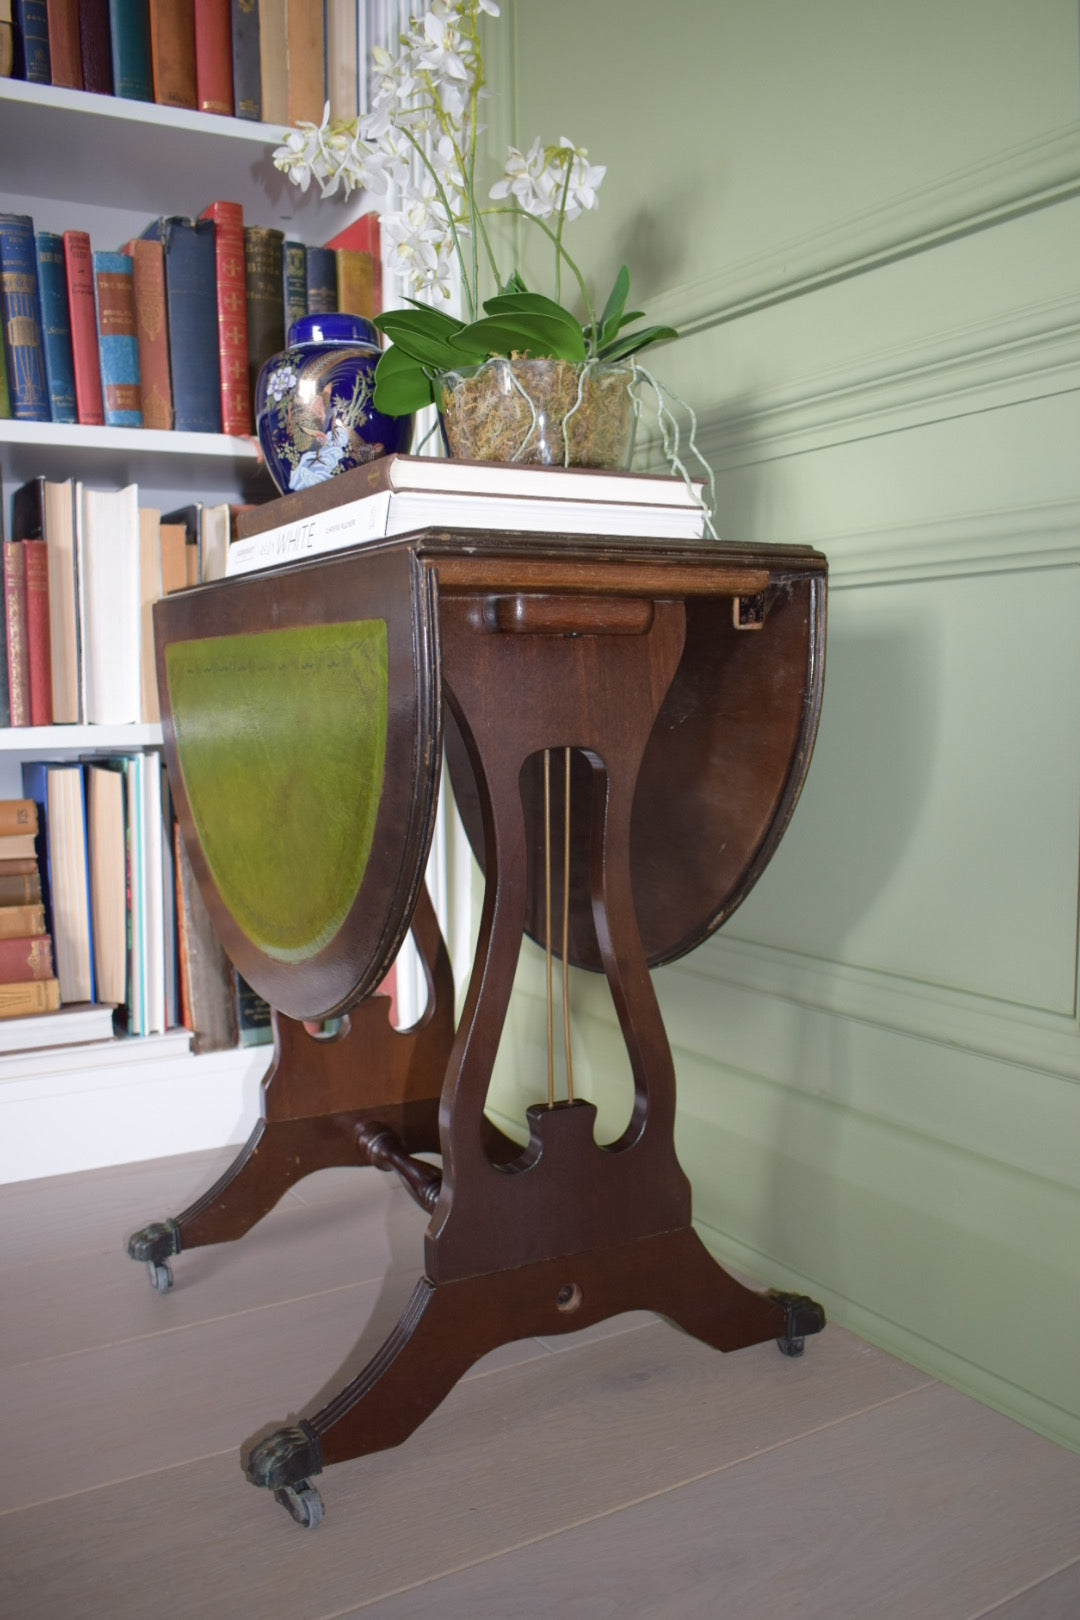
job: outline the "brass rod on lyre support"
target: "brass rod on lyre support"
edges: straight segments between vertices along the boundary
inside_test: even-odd
[[[574,1096],[569,1010],[569,974],[568,965],[570,897],[570,771],[571,749],[564,747],[564,794],[561,952],[562,966],[561,978],[563,1034],[567,1087],[567,1100],[573,1102]],[[544,749],[544,865],[545,887],[545,954],[548,1086],[548,1107],[554,1107],[554,1037],[551,892],[552,865],[551,860],[551,784],[550,779],[551,749]]]
[[[550,749],[544,748],[544,831],[545,889],[545,944],[548,1098],[548,1107],[554,1107],[553,1012],[551,917],[551,816],[550,793]]]

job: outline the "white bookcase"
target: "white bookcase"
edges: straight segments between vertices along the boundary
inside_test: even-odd
[[[359,209],[300,192],[273,168],[270,154],[282,135],[277,127],[0,78],[0,148],[5,154],[0,211],[29,214],[38,230],[86,229],[95,248],[113,250],[160,214],[197,215],[215,199],[240,202],[247,223],[279,227],[292,239],[321,243],[337,232]],[[194,1057],[184,1032],[104,1045],[0,1057],[0,1183],[123,1162],[243,1140],[257,1115],[259,1081],[269,1062],[268,1046]],[[5,503],[16,487],[35,476],[74,477],[103,488],[138,483],[141,503],[169,510],[195,500],[212,502],[244,500],[262,476],[255,443],[226,436],[0,421],[0,461]],[[0,797],[20,794],[22,761],[31,758],[78,758],[94,752],[128,751],[160,742],[160,727],[62,727],[0,730]]]

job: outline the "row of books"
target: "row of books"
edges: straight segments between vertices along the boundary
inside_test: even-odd
[[[360,73],[356,0],[131,0],[14,0],[15,45],[14,74],[28,81],[248,119],[294,125],[299,119],[320,122],[325,100],[329,98],[335,117],[352,118],[358,112]]]
[[[0,371],[0,415],[33,422],[59,422],[247,435],[252,432],[255,383],[264,361],[284,348],[289,325],[302,315],[341,311],[371,318],[382,306],[378,217],[366,214],[322,247],[291,242],[278,229],[245,225],[240,204],[216,200],[195,220],[177,216],[158,218],[117,252],[93,251],[86,231],[36,232],[30,215],[0,214],[0,316],[3,326],[3,365]]]
[[[0,799],[0,1021],[59,1009],[60,995],[52,937],[46,919],[38,854],[39,817],[36,804],[30,799]]]
[[[151,723],[159,719],[153,646],[152,605],[163,594],[224,576],[233,514],[226,504],[195,503],[168,513],[140,504],[137,485],[116,490],[85,488],[79,481],[35,479],[14,491],[10,535],[3,543],[5,657],[0,658],[0,724],[17,725]]]
[[[112,1010],[97,1034],[155,1035],[176,1027],[191,1029],[197,1051],[234,1046],[239,1034],[238,1013],[243,995],[245,1031],[269,1030],[269,1011],[237,978],[221,948],[197,890],[173,813],[161,752],[154,750],[86,761],[24,764],[23,800],[0,803],[0,829],[18,812],[34,830],[21,840],[0,836],[0,1015],[5,1019],[94,1005]],[[33,859],[4,858],[6,844],[27,843]],[[17,1045],[10,1030],[4,1030],[3,1050]],[[38,1031],[27,1033],[27,1044],[38,1044]],[[34,924],[33,934],[13,931]]]

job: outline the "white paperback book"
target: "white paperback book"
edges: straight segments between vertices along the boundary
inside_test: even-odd
[[[99,490],[82,487],[80,519],[76,534],[86,722],[99,724],[137,723],[141,717],[140,620],[139,580],[140,528],[137,487],[131,484],[122,490]]]
[[[230,577],[315,557],[377,539],[431,527],[497,531],[594,534],[610,537],[651,536],[667,539],[696,539],[704,536],[705,513],[702,506],[685,501],[669,505],[646,502],[479,494],[433,489],[386,489],[234,541],[230,547],[226,573]],[[613,479],[614,486],[626,488],[626,480]],[[432,462],[436,466],[454,466],[449,462]]]

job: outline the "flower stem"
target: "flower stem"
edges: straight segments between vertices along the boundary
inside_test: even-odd
[[[564,260],[576,279],[587,315],[587,324],[591,326],[595,333],[596,320],[585,280],[578,266],[559,240],[557,234],[542,220],[517,206],[492,206],[479,211],[477,216],[502,214],[517,216],[538,227],[556,247],[560,259]]]

